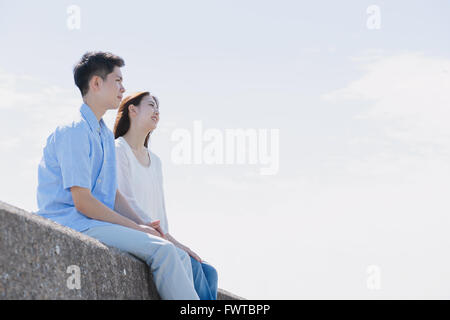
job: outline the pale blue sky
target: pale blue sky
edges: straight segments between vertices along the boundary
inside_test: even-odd
[[[450,119],[450,44],[448,40],[450,5],[448,1],[232,1],[110,1],[8,2],[0,0],[0,38],[2,42],[0,65],[0,151],[0,199],[30,211],[36,209],[37,166],[46,136],[78,109],[81,99],[73,82],[72,67],[84,52],[91,50],[111,51],[125,58],[126,65],[122,70],[126,91],[150,90],[161,99],[161,120],[150,147],[162,158],[169,223],[176,238],[190,246],[219,270],[219,286],[248,298],[333,298],[448,297],[450,259],[442,254],[450,245],[447,192],[450,186],[450,130],[447,124]],[[201,120],[205,128],[226,129],[280,129],[279,172],[272,176],[261,176],[256,165],[174,165],[171,161],[171,133],[178,128],[192,129],[194,120]],[[69,30],[66,25],[68,5],[77,4],[81,10],[81,30]],[[382,272],[381,290],[368,290],[366,268],[376,264]],[[381,30],[369,30],[366,25],[369,5],[378,5],[381,15]],[[111,129],[116,112],[110,110],[104,117]]]

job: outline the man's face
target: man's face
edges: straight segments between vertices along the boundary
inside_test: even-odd
[[[117,109],[119,106],[123,96],[125,89],[122,84],[122,75],[121,71],[119,67],[115,67],[112,73],[108,74],[106,78],[103,82],[102,87],[100,91],[105,104],[106,109]]]

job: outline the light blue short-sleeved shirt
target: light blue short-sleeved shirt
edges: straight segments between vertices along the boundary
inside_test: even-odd
[[[90,189],[93,196],[109,208],[114,209],[117,186],[115,148],[113,133],[106,126],[103,120],[98,121],[95,115],[88,105],[82,104],[78,117],[68,125],[60,126],[48,137],[38,169],[38,180],[37,195],[38,209],[37,214],[80,232],[95,226],[112,225],[112,223],[91,219],[77,210],[74,204],[70,188],[76,186]]]

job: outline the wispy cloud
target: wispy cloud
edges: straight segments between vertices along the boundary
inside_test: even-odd
[[[442,58],[430,57],[420,53],[404,53],[388,56],[379,51],[376,55],[368,54],[369,58],[351,59],[360,65],[364,75],[350,83],[345,87],[335,90],[323,96],[324,100],[337,104],[343,109],[348,104],[357,104],[360,108],[353,120],[364,122],[371,130],[356,133],[347,143],[351,150],[361,150],[357,155],[346,158],[346,166],[349,173],[367,176],[378,176],[382,175],[423,179],[432,172],[436,174],[435,178],[440,180],[439,173],[447,172],[449,168],[450,152],[450,73],[450,60]]]
[[[450,128],[448,124],[450,117],[450,60],[441,58],[428,57],[420,53],[405,53],[391,56],[378,56],[366,62],[364,58],[362,67],[365,73],[361,78],[350,83],[347,87],[336,90],[325,95],[323,99],[333,102],[341,102],[347,100],[358,101],[364,106],[359,117],[383,122],[385,136],[409,145],[426,144],[437,145],[442,148],[450,148]]]
[[[0,68],[0,94],[1,98],[0,107],[2,114],[0,121],[0,148],[2,156],[0,170],[2,180],[8,182],[2,184],[1,192],[2,200],[12,203],[25,209],[32,210],[36,209],[35,198],[35,190],[37,183],[37,166],[42,154],[42,148],[48,135],[60,124],[71,119],[78,110],[81,101],[75,90],[63,88],[28,75],[20,75],[6,72]]]

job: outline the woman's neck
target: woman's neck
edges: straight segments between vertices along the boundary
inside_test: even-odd
[[[123,137],[134,151],[141,151],[145,149],[144,143],[147,135],[147,133],[138,131],[139,130],[134,129],[134,131],[131,127],[128,131]]]

